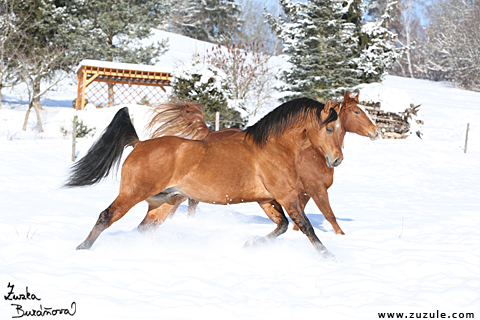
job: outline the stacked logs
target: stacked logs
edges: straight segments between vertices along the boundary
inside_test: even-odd
[[[419,108],[421,105],[414,106],[413,104],[403,112],[398,113],[382,111],[380,102],[362,102],[359,104],[363,105],[370,116],[376,123],[382,132],[384,139],[404,139],[410,135],[408,134],[410,127],[408,120],[412,115],[416,116]],[[416,122],[423,125],[423,121],[417,119]]]

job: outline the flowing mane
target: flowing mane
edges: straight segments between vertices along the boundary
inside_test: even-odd
[[[246,137],[251,136],[255,144],[261,147],[269,140],[272,135],[276,135],[276,138],[294,123],[304,121],[310,114],[318,123],[319,127],[320,127],[333,121],[337,120],[338,116],[337,112],[332,108],[329,115],[324,121],[320,121],[321,117],[321,112],[324,110],[325,104],[321,102],[308,98],[298,98],[284,103],[263,117],[263,118],[253,125],[245,129]]]
[[[188,101],[172,100],[173,101],[153,105],[151,108],[152,118],[145,128],[151,132],[150,137],[151,139],[163,136],[173,135],[196,140],[202,140],[210,131],[203,118],[204,105]]]

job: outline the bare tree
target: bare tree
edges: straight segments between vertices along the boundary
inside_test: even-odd
[[[397,7],[400,12],[398,19],[399,28],[398,29],[397,42],[403,47],[407,47],[404,58],[397,60],[397,63],[402,70],[403,75],[406,76],[405,68],[407,69],[409,77],[414,78],[414,74],[412,64],[412,53],[418,44],[418,40],[414,33],[418,29],[420,20],[416,13],[415,2],[414,0],[404,0],[399,3]]]
[[[37,50],[18,51],[16,55],[17,70],[19,78],[26,86],[28,94],[28,107],[25,118],[24,124],[22,129],[26,131],[29,115],[32,108],[35,110],[37,121],[37,127],[38,131],[43,132],[43,127],[40,112],[41,108],[40,103],[40,98],[57,84],[68,76],[68,72],[64,70],[69,68],[69,63],[64,59],[65,55],[66,49],[55,45],[51,45]]]
[[[271,3],[258,0],[241,0],[242,8],[243,11],[241,17],[243,24],[236,38],[236,43],[257,43],[264,44],[262,50],[271,54],[279,54],[281,51],[281,43],[276,34],[267,23],[263,13],[270,12],[273,16],[278,17],[280,8],[277,2]]]
[[[427,29],[428,41],[426,48],[426,59],[429,70],[435,78],[453,81],[460,87],[469,90],[480,91],[480,0],[439,0],[431,9],[431,18]]]
[[[223,48],[220,46],[213,47],[205,56],[206,62],[210,65],[221,75],[223,84],[228,92],[228,98],[232,100],[236,107],[241,108],[247,112],[249,116],[255,115],[262,106],[271,98],[272,94],[275,76],[269,63],[271,55],[261,52],[262,46],[256,43],[241,45],[227,45]]]
[[[414,78],[425,77],[424,57],[423,48],[426,42],[426,33],[424,28],[421,23],[421,14],[426,5],[424,0],[397,0],[395,7],[391,15],[390,29],[397,34],[396,41],[397,46],[406,49],[404,54],[401,58],[396,60],[392,73],[401,76]],[[379,12],[379,8],[373,7],[377,10],[372,11],[374,14]]]

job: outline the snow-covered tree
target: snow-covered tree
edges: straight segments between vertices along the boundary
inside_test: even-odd
[[[191,61],[185,61],[181,62],[176,65],[172,74],[173,78],[172,82],[173,92],[172,98],[182,100],[186,100],[202,104],[205,108],[204,113],[204,120],[213,128],[217,111],[221,114],[221,128],[243,125],[245,121],[241,116],[239,111],[228,107],[227,99],[228,91],[218,70],[206,62],[205,58],[197,53],[192,56]]]
[[[406,77],[425,77],[426,70],[424,60],[424,48],[426,41],[426,35],[425,30],[421,23],[420,15],[425,7],[425,0],[395,0],[394,5],[391,4],[389,0],[365,0],[368,2],[367,7],[368,16],[375,20],[381,20],[384,13],[390,10],[387,29],[396,34],[395,41],[395,46],[400,49],[403,49],[403,55],[396,60],[391,72],[390,73]]]
[[[401,57],[408,48],[408,46],[396,46],[396,34],[389,29],[388,24],[393,7],[395,3],[387,0],[385,10],[382,15],[377,18],[373,18],[366,22],[363,22],[356,36],[358,43],[358,56],[352,60],[356,63],[357,69],[361,71],[360,79],[362,83],[379,82],[388,69],[392,67],[395,61]],[[361,10],[366,12],[364,5]]]
[[[234,41],[236,35],[240,30],[242,23],[239,17],[241,13],[241,6],[231,0],[178,0],[173,2],[171,20],[172,30],[192,38],[209,42],[223,44]]]
[[[353,61],[356,43],[351,40],[354,35],[354,29],[352,23],[345,23],[342,17],[350,4],[337,0],[311,0],[303,2],[294,2],[290,0],[280,0],[285,16],[280,18],[278,22],[270,15],[267,16],[269,22],[283,42],[284,46],[284,53],[288,54],[290,67],[282,72],[280,78],[285,84],[278,89],[285,92],[285,100],[301,96],[323,99],[341,95],[345,90],[349,90],[358,84],[358,72],[354,67]]]
[[[173,73],[174,98],[189,100],[201,103],[206,107],[206,119],[213,121],[216,111],[221,113],[222,120],[231,121],[245,124],[248,117],[253,116],[264,106],[274,103],[273,95],[275,79],[275,75],[270,60],[271,56],[261,51],[261,45],[254,43],[250,44],[238,45],[215,46],[203,53],[196,53],[190,61],[177,64]]]
[[[377,17],[368,15],[373,1],[353,0],[313,0],[298,2],[290,0],[282,0],[281,4],[284,10],[285,16],[276,22],[271,15],[267,16],[272,27],[276,30],[284,45],[284,51],[289,57],[290,67],[282,72],[280,79],[287,83],[279,89],[287,93],[284,99],[288,99],[300,96],[325,99],[341,95],[346,90],[351,90],[360,83],[379,81],[403,51],[395,45],[395,34],[387,28],[393,1],[387,0],[383,13]],[[375,12],[380,12],[377,7]]]

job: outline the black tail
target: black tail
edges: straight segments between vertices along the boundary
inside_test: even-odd
[[[102,134],[100,138],[93,144],[84,157],[72,166],[72,172],[70,177],[63,187],[75,187],[92,185],[99,182],[108,175],[113,166],[118,167],[124,148],[128,146],[134,146],[139,142],[139,138],[131,121],[127,106],[118,111],[109,125]]]

